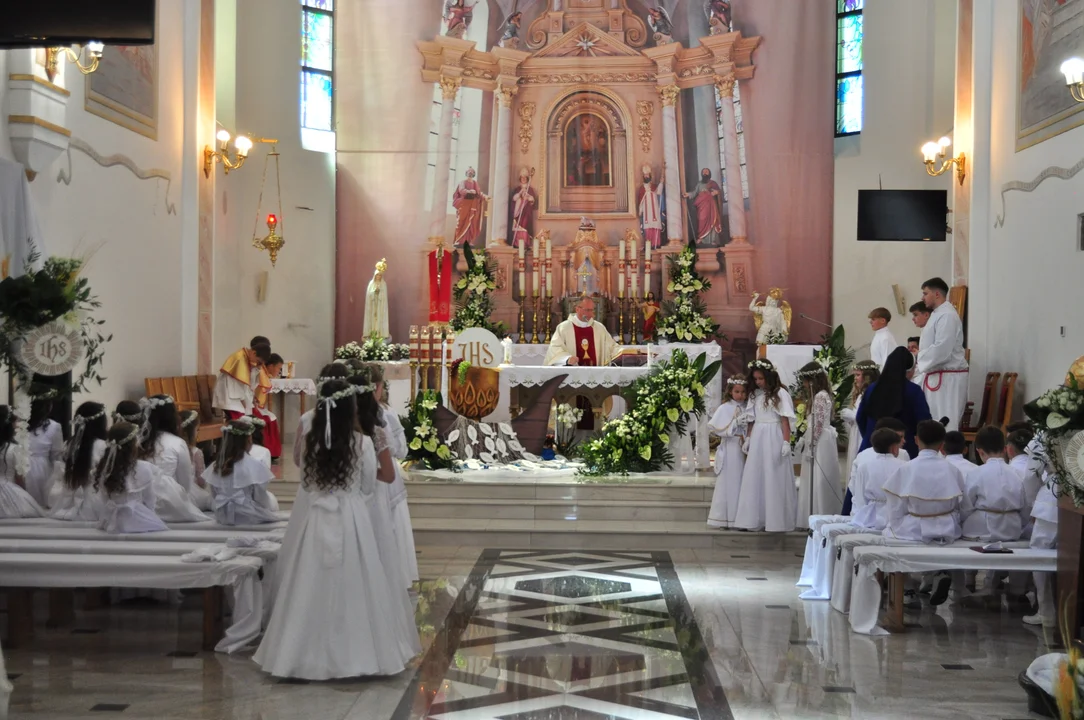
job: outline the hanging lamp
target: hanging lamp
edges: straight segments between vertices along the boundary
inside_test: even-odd
[[[276,265],[279,252],[285,245],[282,209],[282,201],[279,159],[279,154],[277,150],[277,140],[264,140],[259,141],[271,144],[271,150],[266,157],[261,181],[259,197],[253,233],[253,247],[259,250],[266,250],[269,254],[272,266]],[[268,171],[272,158],[274,159],[274,170],[276,183],[277,201],[277,213],[273,212],[269,213],[263,218],[263,198],[267,180]],[[262,237],[257,234],[260,224],[262,218],[268,230],[268,234]]]

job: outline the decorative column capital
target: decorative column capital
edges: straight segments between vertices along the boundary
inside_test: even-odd
[[[675,83],[657,88],[664,107],[671,107],[675,105],[680,93],[680,89]]]
[[[501,107],[508,108],[512,108],[512,100],[518,93],[519,88],[516,85],[506,86],[500,83],[495,90],[495,96]]]
[[[462,78],[447,76],[442,74],[439,80],[439,84],[442,91],[442,95],[445,100],[451,100],[455,98],[462,84]]]
[[[720,97],[732,97],[734,88],[737,80],[732,72],[726,75],[714,75],[713,80]]]

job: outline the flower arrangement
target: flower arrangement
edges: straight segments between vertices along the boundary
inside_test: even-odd
[[[701,354],[692,362],[684,351],[676,350],[669,361],[657,364],[648,375],[638,379],[625,394],[630,408],[625,415],[605,423],[600,435],[583,444],[580,454],[586,464],[581,472],[584,476],[625,475],[631,472],[653,472],[661,470],[672,462],[672,455],[668,449],[670,432],[684,433],[690,416],[705,413],[705,387],[719,370],[721,363],[717,361],[705,367],[706,354]]]
[[[32,374],[19,355],[20,342],[31,330],[54,321],[61,321],[71,326],[78,326],[84,354],[83,371],[73,378],[71,391],[76,393],[86,391],[91,382],[101,383],[106,379],[100,374],[105,345],[112,340],[112,335],[102,336],[100,329],[104,321],[94,319],[93,312],[101,307],[100,301],[92,294],[88,279],[79,275],[86,264],[83,258],[51,257],[45,260],[41,270],[31,270],[42,257],[30,240],[30,250],[24,264],[28,271],[16,277],[5,276],[0,279],[0,365],[5,365],[14,376],[18,386],[29,386]]]
[[[554,440],[557,453],[567,458],[574,458],[578,450],[578,444],[575,439],[575,430],[583,416],[583,410],[566,403],[557,405],[555,419],[555,433]]]
[[[409,408],[407,417],[401,418],[408,446],[407,460],[419,463],[427,470],[447,469],[456,470],[456,454],[440,439],[432,417],[434,411],[442,402],[440,394],[433,390],[424,390],[419,393]]]
[[[670,281],[666,290],[674,295],[673,299],[664,302],[657,331],[660,337],[675,342],[702,342],[717,336],[719,325],[708,316],[705,305],[700,295],[712,287],[710,280],[699,275],[695,270],[696,256],[695,246],[690,244],[677,255],[668,257]]]
[[[1069,374],[1065,385],[1049,389],[1038,398],[1024,405],[1025,414],[1041,438],[1051,475],[1057,480],[1055,491],[1067,492],[1077,506],[1084,505],[1084,483],[1075,476],[1067,466],[1062,447],[1071,438],[1084,430],[1084,393],[1074,375]]]
[[[335,356],[336,360],[345,360],[356,359],[365,362],[381,362],[400,361],[409,359],[409,345],[389,343],[377,333],[373,333],[362,344],[352,341],[335,349]]]
[[[467,271],[456,283],[453,288],[456,310],[451,322],[451,328],[457,332],[474,327],[480,327],[491,331],[501,339],[508,333],[503,323],[493,323],[489,320],[493,310],[493,302],[490,295],[496,288],[496,262],[489,257],[484,250],[479,250],[476,255],[467,242],[462,248],[467,264]]]
[[[854,362],[854,350],[846,346],[845,330],[840,324],[831,332],[821,337],[821,348],[814,353],[814,360],[823,367],[827,375],[833,396],[832,426],[836,429],[840,442],[845,444],[847,440],[847,428],[842,416],[842,409],[849,404],[854,385],[854,378],[851,369]],[[796,422],[791,434],[791,445],[796,445],[806,431],[808,426],[804,396],[804,384],[802,378],[797,378],[788,390],[796,404]]]

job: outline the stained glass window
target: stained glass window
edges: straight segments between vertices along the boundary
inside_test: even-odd
[[[334,54],[333,50],[334,34],[333,0],[301,0],[302,10],[300,93],[300,106],[301,126],[311,130],[334,131],[333,84]]]
[[[836,137],[860,133],[862,127],[863,95],[863,56],[862,52],[863,34],[863,16],[864,0],[837,0],[837,21],[836,25],[837,39],[836,86]]]

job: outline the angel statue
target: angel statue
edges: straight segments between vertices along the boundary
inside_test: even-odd
[[[704,4],[704,9],[709,21],[711,35],[725,34],[731,32],[731,3],[726,0],[707,0]]]
[[[445,0],[443,17],[446,24],[445,36],[462,39],[469,28],[473,18],[473,10],[477,0]]]
[[[518,34],[522,20],[522,12],[515,10],[506,20],[502,27],[503,33],[498,45],[503,48],[516,49],[520,49],[521,41]]]
[[[779,288],[771,288],[764,304],[756,304],[761,294],[753,292],[749,309],[754,315],[754,322],[757,329],[756,345],[785,344],[789,336],[792,314],[792,309],[789,303],[782,299],[783,290]]]
[[[654,33],[653,37],[657,46],[667,44],[673,42],[673,24],[669,15],[665,8],[660,5],[654,8],[649,8],[648,13],[648,23]]]

